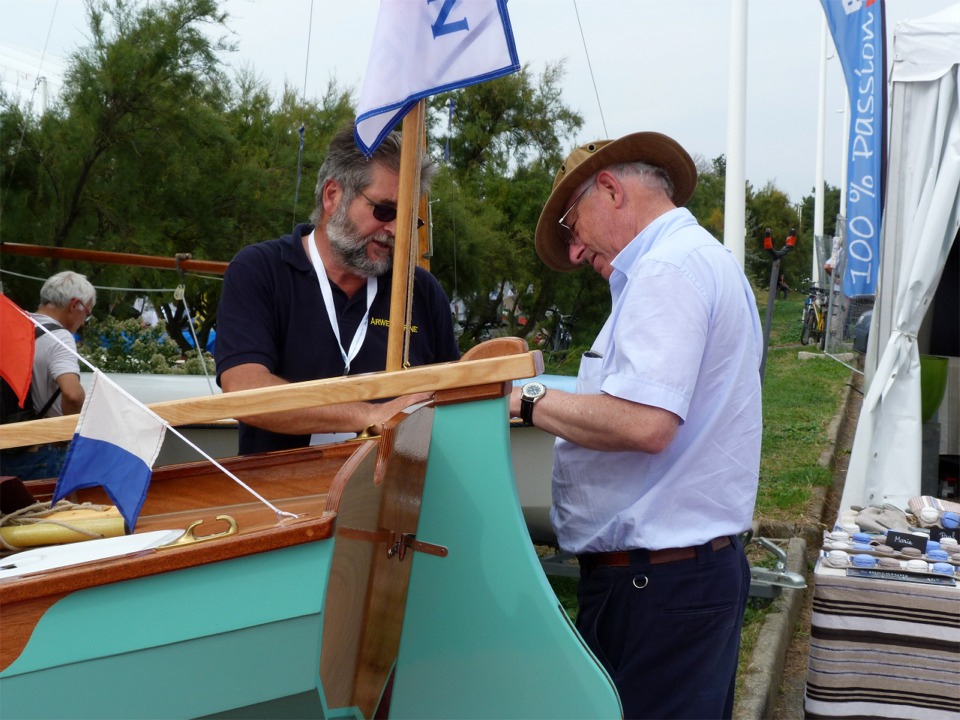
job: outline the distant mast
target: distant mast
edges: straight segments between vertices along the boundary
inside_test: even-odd
[[[742,269],[745,262],[745,155],[747,24],[747,0],[732,0],[729,63],[728,123],[725,183],[724,244],[733,254]]]
[[[816,168],[814,195],[814,241],[813,245],[811,273],[810,277],[812,282],[816,283],[820,276],[820,270],[827,258],[819,258],[821,247],[826,247],[825,243],[820,242],[824,235],[824,165],[825,143],[826,81],[827,43],[828,32],[826,16],[822,16],[821,29],[819,74],[818,128],[817,135]]]

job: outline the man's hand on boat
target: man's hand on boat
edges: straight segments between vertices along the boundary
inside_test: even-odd
[[[433,392],[423,392],[398,397],[384,402],[351,402],[291,411],[282,411],[239,417],[238,420],[252,426],[278,433],[298,435],[324,433],[361,432],[372,427],[374,434],[378,433],[381,425],[399,412],[412,405],[429,400],[433,397]],[[237,366],[226,371],[219,377],[223,392],[229,392],[290,384],[283,379],[270,373],[264,366],[252,363]]]

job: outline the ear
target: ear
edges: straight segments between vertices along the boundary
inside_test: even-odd
[[[321,194],[323,206],[324,216],[329,218],[337,209],[339,203],[343,196],[343,192],[341,187],[337,181],[330,179],[325,182]]]
[[[617,207],[623,203],[625,199],[625,190],[623,185],[618,177],[608,170],[604,169],[597,174],[595,181],[597,185],[597,190],[606,196],[610,198]]]

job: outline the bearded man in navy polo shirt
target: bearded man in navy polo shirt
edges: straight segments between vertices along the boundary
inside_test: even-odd
[[[400,136],[395,131],[386,137],[368,161],[356,146],[351,126],[336,133],[317,177],[316,206],[310,224],[298,224],[290,235],[245,247],[228,266],[218,313],[216,356],[218,382],[225,392],[385,370],[400,161]],[[300,447],[345,439],[370,426],[378,425],[418,398],[407,396],[381,403],[359,402],[240,418],[240,454]],[[448,298],[435,278],[421,267],[415,270],[409,362],[414,365],[458,360],[459,356]],[[421,165],[421,189],[426,193],[436,167],[425,157]]]

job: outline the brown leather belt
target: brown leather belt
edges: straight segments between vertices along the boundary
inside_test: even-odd
[[[632,554],[639,552],[646,553],[646,562],[650,564],[664,564],[693,559],[697,556],[697,546],[680,548],[671,548],[659,550],[623,551],[588,553],[578,556],[581,565],[597,567],[601,566],[616,567],[630,567]],[[708,541],[713,550],[717,551],[731,544],[730,536],[724,536]]]

